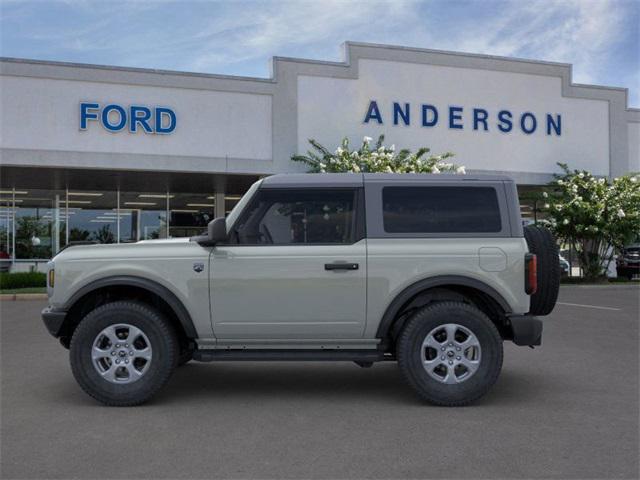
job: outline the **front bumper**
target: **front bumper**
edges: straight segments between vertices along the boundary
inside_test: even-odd
[[[542,338],[543,324],[541,320],[535,317],[527,315],[514,315],[509,317],[512,329],[513,337],[513,341],[516,345],[525,346],[539,346],[542,342]]]
[[[60,337],[61,333],[63,329],[67,313],[66,311],[56,310],[51,307],[46,307],[41,313],[43,321],[47,329],[51,335],[57,338]]]

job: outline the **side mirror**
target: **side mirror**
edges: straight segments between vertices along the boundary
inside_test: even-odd
[[[208,225],[208,242],[213,245],[217,243],[225,241],[227,238],[226,219],[223,217],[218,217],[211,221]]]

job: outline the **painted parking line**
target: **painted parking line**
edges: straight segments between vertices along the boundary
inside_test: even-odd
[[[588,308],[607,310],[614,311],[618,311],[622,310],[620,308],[608,307],[590,305],[580,304],[568,303],[562,302],[557,302],[557,304],[561,305]]]

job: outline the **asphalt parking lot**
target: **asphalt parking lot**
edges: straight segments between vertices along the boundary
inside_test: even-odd
[[[403,382],[395,364],[378,364],[366,370],[349,363],[191,363],[177,370],[169,384],[149,405],[133,408],[102,407],[80,390],[71,375],[66,351],[45,330],[38,315],[44,301],[1,302],[1,478],[509,478],[639,478],[639,287],[630,286],[600,287],[562,287],[560,303],[545,322],[544,346],[533,350],[506,343],[504,369],[496,386],[481,402],[470,407],[453,409],[424,406]]]

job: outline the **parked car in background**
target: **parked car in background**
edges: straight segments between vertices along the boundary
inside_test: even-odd
[[[634,275],[640,275],[640,243],[635,243],[625,247],[622,251],[617,260],[616,267],[617,275],[620,277],[626,277],[631,280]]]
[[[564,276],[568,276],[570,272],[571,267],[569,261],[564,258],[560,253],[559,255],[559,260],[561,275]]]
[[[10,270],[11,266],[11,258],[9,254],[3,249],[1,249],[0,252],[0,272],[7,272]]]

